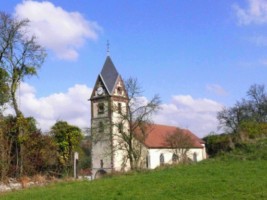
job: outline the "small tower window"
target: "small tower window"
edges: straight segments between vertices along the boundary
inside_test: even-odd
[[[104,133],[104,125],[102,121],[100,121],[99,124],[99,133]]]
[[[118,129],[119,133],[123,133],[123,124],[121,123],[118,124]]]
[[[120,96],[122,93],[122,88],[121,87],[117,87],[117,92]]]
[[[160,157],[160,165],[164,165],[165,160],[164,162],[164,156],[161,152]]]
[[[121,103],[118,103],[118,113],[121,114],[122,112],[122,107]]]
[[[99,103],[98,106],[98,114],[103,114],[104,112],[104,103]]]

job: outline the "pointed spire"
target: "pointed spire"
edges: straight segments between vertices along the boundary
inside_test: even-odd
[[[119,75],[119,74],[116,69],[110,57],[111,56],[107,56],[107,57],[101,72],[100,74],[102,78],[102,79],[108,90],[108,91],[110,95],[113,89],[117,79]]]

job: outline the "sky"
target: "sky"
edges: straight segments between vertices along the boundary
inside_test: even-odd
[[[137,78],[144,91],[143,98],[150,99],[157,93],[162,99],[161,110],[153,116],[155,123],[170,125],[188,129],[201,138],[211,132],[219,132],[216,114],[224,108],[234,106],[236,102],[246,97],[246,93],[252,84],[267,84],[267,0],[237,0],[225,1],[203,0],[188,0],[184,1],[170,0],[118,0],[114,1],[106,0],[99,1],[77,0],[26,1],[20,0],[0,0],[0,11],[8,13],[19,18],[27,18],[31,21],[29,32],[36,35],[39,43],[47,49],[48,55],[45,62],[39,70],[37,77],[26,78],[21,84],[18,92],[19,106],[25,116],[32,116],[36,118],[39,127],[46,133],[57,120],[64,120],[81,128],[90,127],[90,104],[89,99],[97,77],[101,70],[107,55],[107,40],[110,45],[110,55],[118,71],[125,80],[130,77]],[[9,107],[5,113],[12,112]]]

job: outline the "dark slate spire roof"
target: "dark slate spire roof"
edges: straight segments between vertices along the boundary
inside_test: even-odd
[[[111,56],[107,56],[107,57],[102,70],[100,74],[105,85],[106,86],[109,93],[110,94],[111,94],[117,79],[119,75],[119,74],[116,69],[110,57]]]

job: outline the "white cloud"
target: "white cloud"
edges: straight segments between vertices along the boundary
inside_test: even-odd
[[[84,18],[79,12],[68,12],[62,8],[54,5],[48,1],[39,2],[30,0],[28,1],[24,0],[24,1],[16,6],[15,11],[15,16],[18,16],[20,18],[28,18],[31,22],[30,31],[35,35],[36,35],[40,43],[40,44],[53,51],[60,59],[75,60],[78,56],[77,50],[84,44],[86,39],[96,40],[98,37],[98,33],[101,29],[99,25],[95,22],[89,21]]]
[[[81,85],[77,84],[69,89],[66,93],[56,93],[46,97],[37,98],[35,94],[35,89],[27,83],[22,83],[19,90],[19,94],[18,101],[21,109],[25,116],[33,116],[37,121],[39,126],[44,132],[48,131],[53,124],[58,120],[62,120],[66,121],[71,124],[78,126],[81,128],[85,128],[90,126],[90,103],[88,100],[91,94],[92,90],[85,85]],[[5,113],[11,113],[9,109]]]
[[[208,84],[207,86],[206,84],[206,89],[210,92],[215,93],[217,95],[222,96],[226,96],[227,94],[227,93],[222,86],[215,84]]]
[[[22,83],[19,90],[19,97],[18,99],[20,108],[26,117],[33,116],[37,121],[39,126],[43,132],[49,131],[52,125],[58,120],[63,120],[69,123],[83,128],[90,127],[90,121],[91,111],[90,103],[88,100],[93,90],[85,85],[81,85],[77,84],[70,88],[64,93],[58,93],[52,94],[46,97],[37,98],[33,87],[26,83]],[[178,95],[172,97],[172,101],[161,105],[161,110],[152,117],[155,123],[177,126],[183,128],[187,128],[200,137],[202,137],[208,134],[212,131],[217,131],[217,127],[218,123],[216,117],[217,112],[221,110],[223,106],[219,103],[209,99],[195,99],[189,95]],[[148,102],[147,98],[141,97],[137,99],[141,102]],[[5,114],[10,113],[8,109]]]
[[[238,22],[240,25],[259,24],[263,24],[267,23],[267,1],[265,0],[247,0],[248,4],[248,7],[246,8],[242,8],[238,5],[237,4],[233,5],[233,8],[238,18]]]
[[[155,123],[178,126],[182,128],[186,128],[190,130],[195,134],[200,137],[202,137],[208,134],[213,131],[217,131],[218,122],[216,116],[218,111],[220,111],[224,107],[220,104],[212,100],[203,98],[204,99],[195,99],[189,95],[179,95],[177,96],[173,96],[171,103],[167,104],[162,104],[162,108],[154,117]]]

